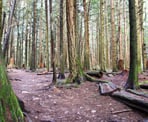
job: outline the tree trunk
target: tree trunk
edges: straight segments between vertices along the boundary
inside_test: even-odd
[[[31,61],[31,65],[30,69],[33,71],[37,70],[36,69],[36,0],[34,0],[33,5],[33,20],[32,33],[32,50]]]
[[[129,13],[130,29],[130,69],[128,78],[127,82],[125,86],[126,89],[134,89],[138,88],[138,74],[137,59],[137,43],[138,43],[136,32],[137,34],[137,26],[136,15],[135,0],[129,0]]]
[[[86,0],[83,0],[84,15],[84,23],[85,33],[84,34],[85,38],[84,36],[85,40],[85,45],[84,60],[84,68],[85,70],[89,70],[90,68],[90,50],[89,47],[90,49],[89,45],[90,47],[89,42],[89,10],[88,6],[89,8],[88,4],[89,6],[88,0],[86,3]]]
[[[114,13],[114,0],[111,0],[111,34],[112,48],[112,57],[113,71],[117,71],[117,48],[115,36],[115,21],[114,16],[115,18]]]
[[[103,71],[107,70],[106,69],[106,52],[105,49],[106,51],[106,47],[105,43],[106,45],[104,34],[104,29],[105,31],[104,24],[104,13],[105,1],[104,0],[100,0],[100,23],[99,38],[99,58],[100,62],[99,60],[100,65],[100,69]]]
[[[8,47],[9,43],[9,39],[11,31],[11,28],[12,20],[15,8],[16,2],[16,0],[13,0],[13,4],[11,10],[10,9],[10,14],[8,23],[8,27],[6,35],[3,46],[3,54],[4,58],[5,58]]]
[[[53,28],[53,24],[52,11],[52,0],[50,0],[49,5],[50,3],[50,28],[51,42],[51,63],[53,70],[53,79],[52,80],[53,84],[56,84],[56,72],[55,59],[55,47],[56,47],[55,43],[55,39],[54,36],[55,38],[53,30],[57,30]]]
[[[137,26],[137,39],[138,41],[137,46],[138,44],[137,49],[137,54],[138,60],[137,58],[138,62],[137,61],[138,64],[138,73],[142,73],[143,69],[143,59],[142,55],[143,56],[142,54],[142,50],[143,40],[144,42],[143,37],[143,0],[136,0],[136,12]]]
[[[48,15],[49,15],[48,12],[48,4],[47,0],[45,0],[45,6],[46,20],[46,66],[47,64],[46,68],[47,66],[47,71],[49,71],[49,30],[48,26],[49,28]]]
[[[63,44],[64,46],[63,42],[64,44],[63,37],[63,0],[60,0],[60,72],[58,78],[60,79],[64,79],[65,78],[64,71],[65,62],[64,57],[64,51]]]
[[[78,75],[78,69],[77,71],[78,67],[77,65],[78,61],[77,63],[76,47],[76,30],[75,32],[76,28],[76,1],[74,0],[66,0],[66,8],[67,24],[67,32],[68,44],[68,48],[69,64],[69,69],[70,73],[68,77],[67,82],[74,82],[76,79]]]

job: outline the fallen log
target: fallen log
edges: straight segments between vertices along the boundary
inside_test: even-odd
[[[136,95],[141,96],[148,98],[148,94],[141,92],[135,91],[137,90],[128,89],[127,91]]]
[[[102,78],[103,74],[103,72],[99,71],[87,71],[86,74],[90,75],[88,76],[93,76],[98,78]]]
[[[140,88],[147,89],[148,89],[148,84],[142,84],[141,83]]]
[[[122,90],[123,91],[118,92],[120,91],[116,92],[115,91],[112,95],[111,93],[111,96],[119,100],[127,105],[135,108],[145,112],[148,113],[148,100],[145,100],[145,101],[140,98],[135,97],[135,96],[130,94],[130,93],[127,92]]]
[[[106,83],[99,83],[99,88],[101,96],[102,95],[109,95],[116,91],[120,90],[120,88],[118,88],[110,82]]]
[[[103,83],[108,83],[108,81],[99,79],[92,77],[89,75],[85,73],[83,73],[83,74],[86,79],[87,80],[92,82]]]

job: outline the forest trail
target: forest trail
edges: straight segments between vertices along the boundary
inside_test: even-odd
[[[23,70],[12,69],[8,71],[9,78],[16,94],[22,101],[24,101],[26,109],[31,112],[27,114],[29,115],[33,122],[141,122],[148,117],[148,116],[147,116],[141,112],[132,109],[108,96],[101,96],[98,91],[98,87],[96,83],[86,82],[83,83],[77,88],[66,89],[62,88],[46,89],[47,87],[51,82],[52,78],[52,74],[44,75],[37,75],[37,73],[32,72],[28,72],[25,70]],[[121,113],[117,111],[122,111]]]

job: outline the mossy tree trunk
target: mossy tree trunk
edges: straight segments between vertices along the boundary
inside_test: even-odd
[[[130,27],[130,70],[127,82],[125,86],[126,89],[131,88],[129,89],[134,89],[138,88],[138,71],[137,56],[137,43],[138,43],[136,32],[137,34],[137,28],[136,13],[135,0],[129,0],[129,11]]]
[[[12,89],[9,81],[7,75],[4,64],[4,62],[1,46],[1,42],[0,44],[0,121],[3,122],[13,121],[17,122],[21,122],[25,121],[23,119],[23,115],[18,103],[17,99]],[[1,14],[2,16],[2,0],[0,0],[0,23],[1,23],[2,18]],[[2,32],[1,34],[2,29],[2,25],[0,24],[0,43],[2,39]]]

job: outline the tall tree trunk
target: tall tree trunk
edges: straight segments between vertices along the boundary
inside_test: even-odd
[[[111,0],[111,34],[112,48],[112,57],[113,71],[117,71],[117,48],[115,36],[115,21],[114,16],[115,18],[114,13],[114,0]]]
[[[54,85],[56,82],[56,72],[55,59],[55,46],[56,48],[55,43],[55,38],[53,37],[56,37],[52,34],[54,34],[53,31],[53,24],[52,11],[52,0],[50,0],[49,5],[50,3],[50,28],[51,42],[51,63],[53,70],[53,77],[52,81]],[[56,29],[55,28],[55,30],[56,30]]]
[[[111,44],[110,40],[109,27],[107,24],[109,22],[109,18],[108,13],[110,10],[108,7],[110,3],[107,1],[106,0],[105,9],[105,26],[106,24],[105,29],[105,33],[106,47],[106,69],[110,70],[111,66],[111,54],[110,51],[111,53],[110,48]]]
[[[25,40],[25,66],[28,67],[27,65],[28,63],[28,45],[29,47],[28,43],[28,38],[29,34],[28,30],[29,32],[28,27],[28,23],[29,25],[28,20],[28,16],[27,14],[26,27]]]
[[[138,65],[138,73],[141,73],[143,70],[143,59],[142,55],[143,57],[142,52],[142,45],[144,40],[143,39],[143,0],[136,0],[136,12],[137,26],[137,33],[138,47],[137,54],[138,52],[138,63],[137,61]]]
[[[127,19],[126,15],[127,17],[127,12],[125,11],[126,9],[126,1],[123,0],[123,12],[124,16],[123,14],[124,18],[124,37],[123,35],[124,39],[124,58],[125,56],[124,61],[124,68],[127,69],[129,68],[129,54],[128,41],[128,34],[127,32],[128,28],[127,23]]]
[[[99,58],[100,62],[99,60],[100,65],[100,69],[103,71],[107,70],[106,69],[106,53],[105,49],[106,47],[105,42],[106,44],[104,34],[105,27],[104,29],[104,14],[105,0],[100,0],[100,23],[99,38]]]
[[[77,62],[76,47],[76,1],[74,0],[66,0],[66,13],[67,19],[66,17],[67,21],[67,32],[68,44],[68,48],[69,64],[69,69],[70,73],[68,77],[67,82],[73,82],[77,80],[78,71],[77,68],[78,70]]]
[[[47,71],[49,71],[49,30],[48,26],[49,28],[48,17],[48,4],[47,0],[45,0],[45,6],[46,20],[46,66],[47,64],[46,68],[47,66]]]
[[[64,79],[65,78],[64,71],[65,62],[64,57],[64,53],[63,44],[64,46],[63,42],[64,44],[63,37],[63,0],[60,0],[60,72],[58,78],[60,79]]]
[[[20,53],[20,38],[19,25],[17,25],[17,41],[16,54],[16,62],[18,67],[20,68],[21,67],[20,56],[19,57]]]
[[[34,0],[33,3],[33,20],[32,33],[32,50],[31,54],[32,52],[31,59],[31,65],[30,69],[33,71],[37,70],[36,69],[36,0]]]
[[[90,47],[89,42],[89,10],[88,6],[89,8],[88,4],[89,6],[88,1],[86,3],[86,0],[83,0],[84,14],[84,22],[85,34],[84,32],[85,40],[85,47],[84,62],[84,68],[85,70],[89,70],[90,68],[90,50],[89,47],[90,49],[89,45]]]
[[[118,34],[119,48],[119,60],[123,60],[123,49],[122,36],[122,28],[120,27],[122,27],[121,23],[122,25],[121,20],[121,11],[120,0],[117,2],[119,2],[118,5],[118,9],[119,13],[118,14]]]
[[[138,48],[137,46],[138,42],[136,32],[137,34],[137,25],[136,12],[136,8],[135,4],[136,6],[135,0],[129,0],[129,11],[130,27],[130,70],[127,82],[125,86],[126,89],[134,89],[138,88],[138,72],[137,57],[137,48]]]
[[[1,32],[0,32],[3,37],[3,32],[5,23],[6,13],[7,12],[3,12],[3,17],[1,27]],[[0,44],[2,40],[3,39],[0,39]],[[1,17],[2,19],[2,15],[0,15]],[[1,12],[1,14],[2,14],[2,13]],[[0,46],[0,48],[1,48],[1,47]]]
[[[9,39],[11,31],[11,27],[12,21],[13,16],[16,4],[16,0],[13,0],[13,4],[11,8],[10,13],[8,24],[8,27],[6,35],[3,46],[3,55],[5,58],[6,54],[8,47],[9,43]]]

